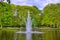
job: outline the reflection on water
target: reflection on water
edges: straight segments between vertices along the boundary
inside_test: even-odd
[[[45,30],[44,32],[46,33],[44,34],[43,35],[44,40],[60,40],[60,30]]]
[[[32,34],[32,40],[60,40],[60,30],[39,30],[44,32],[44,34]],[[24,35],[22,34],[18,34],[20,35],[19,38],[16,39],[25,40],[26,36],[24,33]]]
[[[40,35],[42,34],[32,34],[32,40],[60,40],[60,30],[39,30],[44,32],[44,34]],[[15,32],[11,30],[0,30],[0,40],[14,40],[14,34]],[[26,35],[24,34],[18,34],[17,36],[17,40],[25,40],[26,39]]]

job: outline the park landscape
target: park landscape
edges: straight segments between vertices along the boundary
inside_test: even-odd
[[[60,34],[59,36],[60,32],[60,4],[59,3],[55,4],[49,4],[45,6],[43,10],[37,9],[39,8],[34,5],[32,6],[24,6],[16,5],[4,2],[0,2],[0,40],[14,40],[14,36],[17,31],[26,31],[26,24],[28,13],[29,10],[30,12],[30,14],[32,26],[32,31],[35,31],[44,32],[44,34],[32,34],[32,40],[60,40]],[[27,35],[23,34],[18,34],[17,36],[17,40],[24,40],[27,38],[25,36]]]

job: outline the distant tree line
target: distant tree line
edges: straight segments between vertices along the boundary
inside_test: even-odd
[[[3,27],[25,27],[26,26],[26,22],[27,16],[28,11],[30,11],[31,20],[33,28],[34,27],[42,27],[40,26],[44,27],[42,26],[47,27],[52,27],[56,28],[60,26],[60,4],[49,4],[44,8],[43,13],[41,9],[40,11],[36,6],[22,6],[11,4],[6,3],[4,2],[0,2],[0,26]]]

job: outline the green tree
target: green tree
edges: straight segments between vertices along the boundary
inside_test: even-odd
[[[60,25],[60,21],[59,23],[60,17],[59,19],[60,15],[60,7],[59,9],[60,5],[60,4],[51,4],[47,5],[44,9],[44,13],[42,23],[42,25],[51,26],[56,27]]]
[[[18,20],[18,24],[23,25],[25,25],[27,17],[28,11],[30,11],[30,14],[32,22],[32,26],[38,26],[39,25],[40,27],[40,17],[42,16],[38,15],[42,13],[41,12],[38,8],[34,7],[26,6],[17,6],[18,12],[18,17],[19,15]]]
[[[2,2],[2,4],[0,4],[1,6],[0,13],[1,17],[0,15],[1,19],[0,20],[1,24],[0,22],[2,28],[3,25],[4,26],[11,26],[12,24],[13,19],[12,21],[13,18],[14,6],[13,4],[9,4]]]
[[[1,14],[0,19],[0,25],[5,26],[24,26],[25,27],[28,13],[29,10],[30,12],[31,19],[32,21],[32,25],[33,27],[40,26],[41,17],[40,13],[41,15],[41,10],[40,10],[35,6],[23,6],[15,5],[15,6],[12,4],[10,4],[2,2],[0,4],[0,16]],[[15,15],[16,13],[16,17]],[[3,7],[3,8],[2,9],[2,7]]]

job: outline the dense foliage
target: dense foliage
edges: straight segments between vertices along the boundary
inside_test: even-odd
[[[7,26],[5,25],[10,26],[12,25],[12,20],[13,22],[12,18],[13,20],[13,14],[15,9],[13,4],[9,4],[0,2],[0,25],[3,26]]]
[[[40,10],[35,6],[22,6],[10,4],[2,2],[0,2],[0,26],[2,27],[3,26],[8,27],[6,26],[17,27],[21,27],[19,26],[24,27],[26,26],[26,22],[28,11],[30,11],[31,20],[33,28],[34,27],[38,27],[42,25],[44,26],[53,27],[59,27],[60,25],[60,7],[59,9],[60,5],[60,4],[48,4],[44,9],[42,14],[42,11]]]
[[[57,27],[60,26],[60,20],[59,22],[60,18],[60,4],[51,4],[47,5],[44,9],[44,13],[43,16],[42,25],[53,27]]]
[[[25,26],[26,22],[27,16],[28,11],[30,11],[30,14],[32,22],[32,26],[40,26],[40,17],[42,16],[38,15],[42,13],[41,12],[36,6],[21,6],[17,5],[15,6],[12,4],[4,3],[0,2],[0,6],[1,4],[0,9],[0,16],[1,14],[0,19],[0,25],[3,26]]]
[[[18,17],[18,24],[23,25],[27,24],[26,23],[26,22],[28,11],[30,11],[30,14],[32,22],[32,26],[38,26],[38,25],[40,21],[40,15],[38,14],[41,14],[41,11],[35,7],[33,6],[34,7],[30,6],[31,7],[27,6],[17,6],[18,15],[17,13]]]

